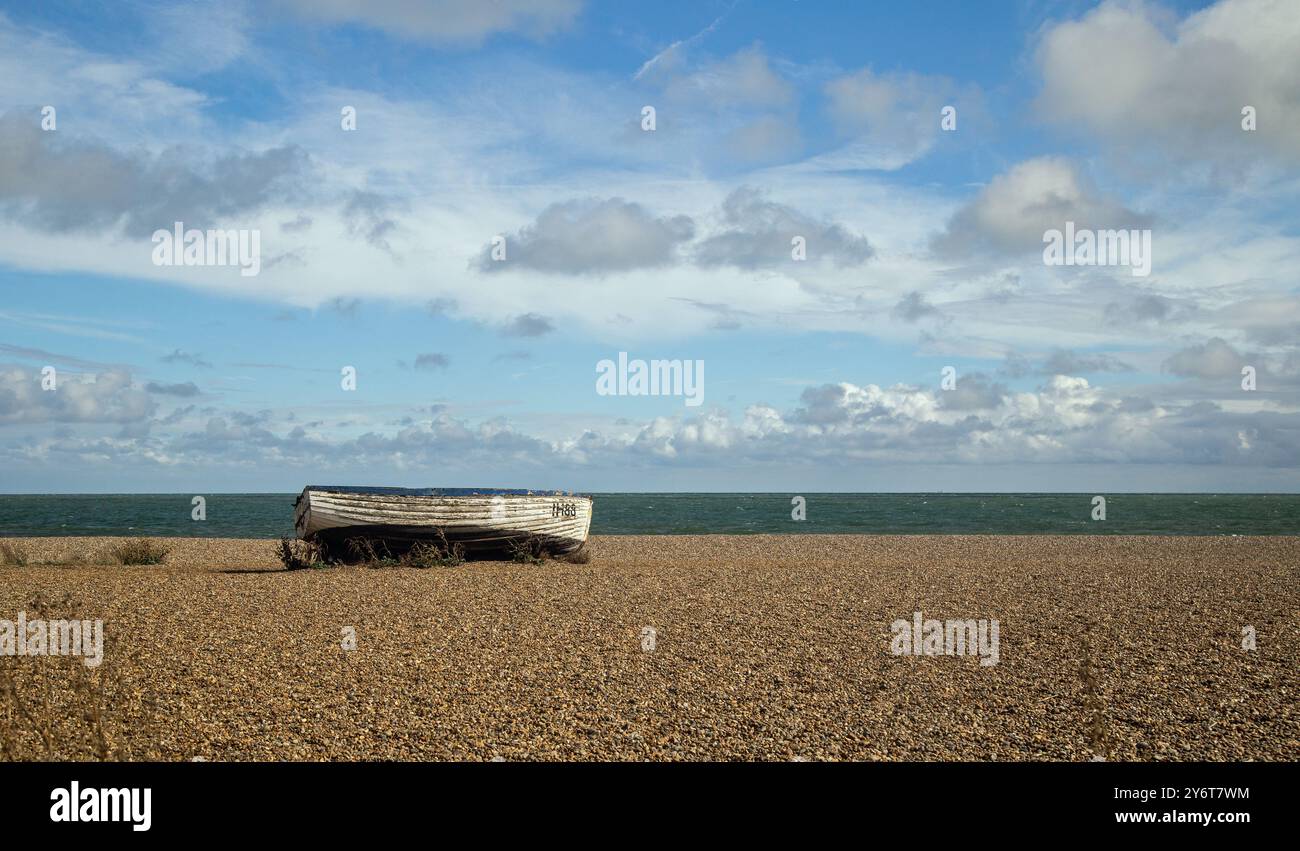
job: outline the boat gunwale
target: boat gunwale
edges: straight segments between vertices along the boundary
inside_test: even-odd
[[[295,531],[302,537],[334,530],[370,527],[390,528],[393,533],[405,535],[431,529],[479,532],[472,540],[505,540],[523,534],[544,536],[566,541],[585,541],[589,538],[595,499],[590,495],[559,491],[537,491],[522,489],[454,489],[341,486],[334,488],[308,485],[295,502]],[[503,496],[525,503],[507,517],[494,518],[487,502]],[[580,508],[572,517],[546,516],[546,504],[558,500],[576,500]],[[472,503],[449,516],[435,519],[432,514],[462,499]],[[312,524],[312,517],[318,511],[329,516],[328,525]],[[375,514],[388,515],[381,520]]]
[[[312,491],[341,493],[361,495],[431,497],[494,496],[578,497],[592,499],[592,495],[572,491],[498,488],[406,488],[382,486],[320,486],[310,485],[303,488],[302,494]]]

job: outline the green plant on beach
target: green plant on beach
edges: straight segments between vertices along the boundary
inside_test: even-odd
[[[463,545],[450,543],[442,531],[438,530],[434,539],[416,541],[404,546],[401,542],[391,543],[381,538],[354,537],[345,541],[349,561],[374,569],[397,567],[425,568],[455,566],[461,564],[465,557]]]
[[[509,552],[513,561],[524,564],[537,565],[543,564],[549,559],[575,564],[588,564],[592,560],[593,550],[590,542],[585,542],[576,550],[560,554],[554,553],[542,536],[530,535],[509,542]]]
[[[509,545],[513,561],[524,564],[539,565],[545,563],[547,552],[543,540],[537,535],[530,535],[511,541]]]
[[[147,538],[138,538],[125,541],[118,545],[110,548],[109,553],[113,560],[122,565],[153,565],[162,564],[167,554],[168,549]]]
[[[324,559],[321,548],[315,543],[310,541],[292,540],[282,536],[276,548],[276,555],[287,570],[297,570],[309,568],[322,568],[328,566]]]
[[[441,529],[437,531],[437,540],[416,542],[401,556],[401,563],[406,566],[421,568],[456,566],[464,562],[464,546],[458,543],[450,544]]]
[[[23,567],[24,566],[79,566],[91,563],[91,559],[83,553],[74,553],[57,557],[49,557],[33,559],[23,545],[9,541],[1,541],[0,546],[0,565]]]
[[[355,561],[374,569],[399,566],[400,562],[392,553],[388,546],[383,540],[363,537],[354,537],[346,540],[345,544],[349,553]]]
[[[409,542],[361,536],[344,539],[341,550],[322,541],[304,541],[281,538],[276,547],[277,557],[287,570],[324,567],[346,563],[376,569],[407,567],[422,569],[458,566],[466,561],[466,553],[463,544],[450,542],[440,528],[430,538]],[[592,555],[587,544],[573,552],[553,557],[542,537],[531,535],[509,543],[509,554],[515,562],[540,565],[550,558],[578,564],[588,564]]]

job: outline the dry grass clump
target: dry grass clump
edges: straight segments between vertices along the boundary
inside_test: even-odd
[[[0,543],[0,565],[26,566],[28,563],[28,555],[26,549],[21,545],[6,541]]]
[[[277,559],[289,570],[347,564],[376,569],[407,567],[421,569],[459,566],[468,559],[464,544],[450,542],[443,530],[435,530],[432,537],[412,542],[375,537],[357,536],[338,541],[315,540],[307,541],[282,538],[276,546]],[[517,563],[540,565],[550,558],[576,564],[588,564],[591,559],[591,547],[585,544],[576,551],[560,555],[552,553],[544,538],[532,535],[507,543],[507,556]]]
[[[548,554],[542,538],[531,534],[525,537],[510,541],[509,548],[512,560],[518,563],[537,565],[543,564]]]
[[[113,560],[122,565],[153,565],[162,564],[168,552],[167,548],[143,537],[126,541],[110,549],[109,554]]]
[[[577,549],[566,553],[556,554],[543,538],[533,534],[526,537],[511,541],[509,545],[509,552],[514,562],[539,566],[549,559],[574,564],[589,564],[592,558],[592,548],[589,543],[585,543]]]
[[[439,530],[438,540],[417,542],[401,556],[401,563],[406,566],[421,568],[457,566],[465,561],[465,551],[463,545],[449,543],[444,533]]]
[[[345,545],[352,561],[374,569],[400,566],[400,561],[392,552],[385,540],[362,537],[354,537],[346,540]]]
[[[361,536],[345,539],[341,547],[321,541],[310,542],[282,540],[278,552],[281,562],[291,569],[342,564],[358,565],[374,569],[409,567],[421,569],[461,565],[465,560],[465,550],[462,544],[449,542],[444,533],[439,529],[434,538],[409,542],[395,541]]]
[[[159,758],[157,753],[132,744],[128,731],[135,737],[151,725],[157,709],[123,674],[133,669],[136,659],[123,656],[123,646],[105,631],[101,664],[87,667],[84,657],[72,655],[42,655],[5,657],[0,663],[0,761],[117,761]],[[29,620],[82,620],[86,613],[68,594],[52,602],[38,594],[26,607]]]
[[[286,538],[282,537],[276,547],[276,555],[286,570],[297,570],[311,568],[322,568],[327,566],[321,547],[314,542]]]
[[[18,567],[33,566],[75,566],[91,563],[91,559],[83,553],[75,553],[71,555],[62,555],[56,558],[47,557],[43,558],[32,558],[24,545],[8,541],[0,541],[0,565],[5,565]]]

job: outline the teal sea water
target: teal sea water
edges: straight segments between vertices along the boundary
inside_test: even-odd
[[[806,494],[806,520],[792,520],[792,494],[596,493],[592,534],[811,533],[916,534],[1031,534],[1300,535],[1300,494],[1258,495],[1228,494],[1106,494],[1106,520],[1092,521],[1092,494]],[[206,521],[192,520],[192,494],[122,495],[0,495],[0,536],[116,535],[271,538],[293,535],[293,505],[297,494],[206,494]]]

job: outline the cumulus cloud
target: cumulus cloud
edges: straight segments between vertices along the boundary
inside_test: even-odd
[[[434,406],[424,422],[406,418],[393,433],[371,431],[347,439],[326,439],[312,422],[276,430],[266,416],[211,415],[198,431],[112,440],[56,434],[0,448],[0,459],[19,460],[42,456],[112,458],[126,464],[157,463],[258,468],[334,470],[353,464],[364,470],[408,471],[440,466],[507,465],[515,473],[663,467],[677,469],[736,468],[779,460],[804,464],[967,464],[1216,463],[1296,469],[1300,464],[1300,413],[1228,411],[1211,402],[1177,405],[1132,395],[1115,396],[1079,377],[1055,375],[1032,391],[1014,392],[980,374],[960,376],[956,390],[836,383],[805,388],[795,409],[783,411],[767,405],[752,405],[738,417],[714,408],[693,416],[656,417],[638,424],[622,420],[606,432],[590,428],[566,438],[544,439],[524,433],[500,417],[476,424],[452,417],[443,406]]]
[[[792,240],[802,236],[808,262],[822,262],[841,267],[860,265],[872,257],[874,250],[866,237],[852,232],[838,223],[820,221],[792,207],[770,200],[759,190],[749,187],[740,187],[732,192],[723,202],[720,214],[720,229],[697,244],[693,256],[695,262],[703,267],[728,266],[749,269],[792,262]]]
[[[916,322],[928,316],[935,316],[940,315],[939,309],[930,303],[920,291],[912,291],[905,295],[895,306],[892,315],[906,322]]]
[[[526,269],[555,274],[599,274],[667,265],[676,261],[678,246],[694,235],[694,223],[689,216],[656,217],[640,205],[620,198],[577,200],[554,204],[541,211],[536,221],[506,239],[504,261],[493,260],[493,244],[486,245],[474,264],[480,270],[486,272]]]
[[[1106,140],[1157,146],[1160,155],[1250,161],[1263,152],[1294,162],[1300,157],[1300,72],[1300,19],[1291,0],[1223,0],[1179,20],[1171,20],[1167,12],[1155,4],[1105,2],[1078,19],[1045,29],[1036,54],[1044,85],[1036,106],[1041,115],[1075,132],[1082,127]],[[1257,111],[1257,130],[1244,132],[1241,125],[1243,107],[1250,105]]]
[[[1240,377],[1242,367],[1247,364],[1247,359],[1221,338],[1215,337],[1202,344],[1191,346],[1180,350],[1165,360],[1163,366],[1166,371],[1180,376],[1213,379]]]
[[[1001,407],[1005,399],[1009,394],[1006,386],[981,373],[976,372],[960,376],[951,390],[943,390],[938,395],[939,406],[944,409],[956,411],[971,411],[995,409]]]
[[[1234,414],[1202,406],[1168,407],[1129,397],[1114,398],[1080,377],[1054,376],[1032,392],[1015,392],[976,373],[958,379],[958,391],[842,383],[806,388],[796,409],[785,413],[766,405],[751,405],[738,420],[717,409],[682,419],[660,417],[618,436],[588,431],[578,438],[550,443],[544,452],[551,462],[696,465],[752,463],[774,458],[841,464],[851,460],[872,463],[970,463],[1207,462],[1300,465],[1299,415]],[[1251,434],[1250,446],[1241,444],[1240,432]]]
[[[156,404],[145,391],[134,386],[129,372],[122,370],[109,370],[100,372],[92,378],[84,376],[57,376],[54,389],[43,389],[41,372],[16,366],[0,369],[0,423],[134,423],[148,419],[156,409]]]
[[[943,232],[933,238],[932,247],[942,257],[959,257],[980,254],[1017,254],[1043,250],[1043,233],[1050,229],[1064,229],[1067,222],[1073,222],[1076,229],[1119,229],[1148,227],[1150,222],[1145,217],[1127,209],[1117,200],[1101,194],[1068,159],[1057,157],[1041,157],[1022,162],[992,180],[977,196],[954,215]]]
[[[303,149],[289,145],[258,152],[233,152],[205,161],[195,161],[188,152],[172,148],[155,155],[140,151],[122,152],[100,142],[68,137],[64,131],[45,133],[31,119],[14,111],[0,117],[0,217],[31,227],[54,232],[100,231],[119,226],[129,236],[146,237],[158,229],[170,229],[176,220],[197,228],[230,226],[229,219],[300,195],[309,162]]]
[[[505,238],[505,261],[493,259],[494,245],[486,244],[475,260],[474,266],[484,272],[526,269],[557,274],[601,274],[670,265],[682,259],[682,249],[696,234],[696,222],[689,216],[656,217],[639,204],[618,199],[571,201],[546,207],[534,223]],[[730,266],[747,269],[793,262],[794,239],[802,238],[807,260],[841,267],[859,265],[872,257],[875,251],[866,237],[852,232],[840,224],[817,219],[790,206],[773,201],[753,187],[739,187],[724,199],[708,236],[692,244],[688,259],[702,267]]]
[[[474,45],[497,33],[518,33],[531,38],[539,39],[569,27],[575,20],[583,5],[582,0],[425,0],[414,4],[404,0],[280,0],[280,3],[302,17],[328,24],[350,23],[381,30],[398,38],[428,42],[437,45]]]

